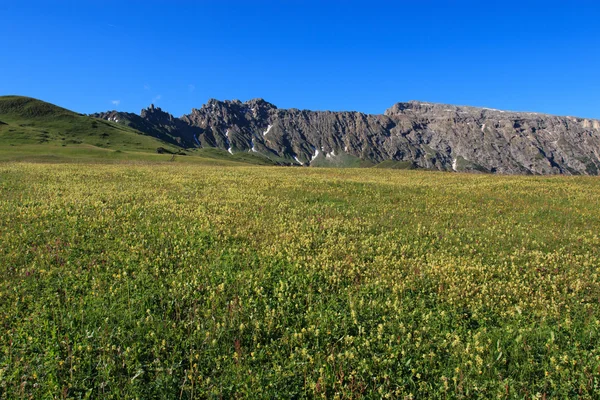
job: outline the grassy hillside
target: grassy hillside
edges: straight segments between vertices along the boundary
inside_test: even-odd
[[[410,161],[409,161],[386,160],[374,166],[374,168],[389,169],[396,169],[409,170],[416,169],[416,166],[414,162]]]
[[[112,165],[0,163],[0,398],[308,398],[483,399],[600,398],[600,180],[588,177],[508,177],[378,169],[230,168],[189,165]]]
[[[115,162],[130,161],[159,162],[170,161],[219,165],[237,165],[241,163],[259,165],[271,165],[275,163],[265,158],[245,154],[232,156],[226,152],[212,152],[208,149],[186,152],[186,156],[173,156],[169,154],[157,154],[157,148],[162,147],[169,153],[181,152],[180,148],[146,135],[124,125],[85,116],[39,100],[18,96],[0,96],[0,161],[81,162]]]
[[[205,148],[201,148],[194,151],[192,153],[204,158],[223,160],[227,160],[256,165],[277,165],[286,160],[278,159],[273,159],[259,153],[244,152],[244,151],[234,153],[233,155],[223,149],[209,147]]]
[[[355,156],[343,152],[332,157],[328,157],[321,152],[312,160],[310,164],[313,167],[347,168],[354,168],[369,167],[373,165],[373,163],[367,160],[363,160]]]
[[[6,124],[0,126],[0,144],[5,145],[11,145],[15,147],[19,145],[44,144],[66,147],[80,145],[94,146],[100,149],[143,151],[154,152],[160,146],[176,150],[176,148],[156,139],[142,135],[137,131],[118,124],[81,115],[45,102],[31,98],[16,96],[1,96],[0,101],[0,120]]]

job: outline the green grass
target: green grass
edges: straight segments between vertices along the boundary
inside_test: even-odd
[[[1,163],[0,172],[0,398],[342,398],[455,399],[600,398],[600,180],[590,177],[513,177],[373,169],[231,167],[174,163],[83,164]]]
[[[374,168],[393,169],[409,170],[416,169],[414,162],[410,161],[404,161],[386,160],[374,166]]]
[[[463,157],[462,156],[458,156],[456,160],[456,170],[459,171],[465,171],[474,172],[489,173],[489,171],[483,167],[477,164],[467,160]]]
[[[16,96],[1,96],[0,101],[0,119],[7,125],[0,125],[0,142],[1,146],[12,145],[25,145],[38,144],[59,145],[63,147],[85,145],[116,150],[125,150],[154,152],[159,146],[176,150],[174,146],[141,134],[137,131],[122,125],[81,115],[45,102],[31,98]]]
[[[251,155],[232,155],[219,149],[202,149],[185,151],[186,155],[160,154],[148,151],[125,151],[103,148],[82,144],[64,147],[56,144],[46,143],[42,144],[25,144],[0,146],[0,162],[78,163],[86,164],[93,163],[164,163],[231,166],[248,165],[274,165],[270,160]]]
[[[342,152],[332,157],[327,157],[320,152],[319,155],[309,164],[313,167],[346,168],[358,168],[369,167],[373,165],[373,163],[367,160],[363,160],[353,155]]]
[[[261,154],[246,152],[236,152],[232,155],[226,151],[218,148],[201,148],[192,153],[204,158],[233,161],[251,164],[254,165],[268,165],[272,166],[277,164],[277,161],[271,159]]]
[[[84,116],[39,100],[18,96],[0,96],[0,161],[57,162],[129,162],[133,161],[148,162],[175,161],[179,163],[193,163],[215,165],[239,165],[239,163],[257,165],[275,165],[274,160],[250,154],[231,154],[217,149],[202,149],[186,151],[187,156],[174,156],[167,154],[156,154],[157,148],[162,147],[173,153],[180,152],[180,148],[141,133],[124,125]]]

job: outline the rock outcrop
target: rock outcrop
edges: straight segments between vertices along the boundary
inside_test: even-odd
[[[291,165],[357,165],[358,161],[376,164],[388,160],[408,162],[416,167],[449,171],[473,171],[508,174],[582,174],[597,175],[600,168],[600,121],[573,117],[562,117],[536,113],[512,112],[483,108],[426,103],[414,101],[396,104],[380,115],[372,115],[355,112],[340,112],[281,109],[261,99],[254,99],[246,102],[210,100],[199,109],[193,109],[191,114],[176,118],[153,106],[141,112],[140,117],[134,114],[113,112],[93,115],[113,122],[124,123],[145,133],[185,147],[218,147],[231,152],[256,152]]]
[[[198,146],[194,138],[198,136],[201,132],[198,128],[187,124],[178,118],[173,117],[172,115],[163,111],[158,107],[151,105],[149,108],[141,110],[140,115],[125,112],[113,111],[93,114],[90,116],[125,125],[142,132],[148,135],[182,147],[183,148],[189,148]]]

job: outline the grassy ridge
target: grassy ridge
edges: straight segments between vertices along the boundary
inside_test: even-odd
[[[43,143],[45,144],[12,145],[0,147],[0,162],[75,163],[91,164],[102,163],[146,163],[159,164],[163,163],[230,166],[249,165],[274,165],[271,160],[251,154],[239,153],[232,155],[222,150],[210,148],[205,148],[186,151],[186,155],[160,154],[148,151],[135,151],[131,150],[125,151],[101,148],[95,146],[83,144],[63,147],[59,145]]]
[[[374,168],[390,169],[394,169],[409,170],[416,169],[416,166],[414,162],[410,161],[400,161],[390,160],[386,160],[374,166]]]
[[[268,168],[217,168],[188,165],[53,165],[4,163],[0,171],[0,398],[43,397],[164,398],[252,397],[257,398],[540,398],[600,398],[600,318],[600,182],[595,178],[481,176],[410,171]]]
[[[39,100],[20,96],[0,96],[0,161],[61,162],[161,162],[173,160],[172,154],[156,154],[157,148],[161,147],[173,153],[181,152],[180,148],[146,135],[124,125],[85,116]],[[276,163],[264,157],[252,154],[242,153],[232,155],[217,149],[199,149],[187,151],[187,156],[176,156],[173,161],[213,165],[239,165],[239,163],[257,165],[272,165]]]
[[[143,135],[132,129],[118,124],[81,115],[57,106],[35,99],[17,96],[1,96],[0,101],[0,118],[6,125],[0,125],[0,144],[17,146],[21,145],[42,144],[68,146],[87,145],[102,148],[154,152],[157,147],[176,148],[156,139]]]

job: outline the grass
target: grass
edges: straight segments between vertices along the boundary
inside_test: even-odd
[[[45,102],[31,98],[16,96],[1,96],[0,101],[0,119],[7,125],[0,125],[0,144],[13,146],[38,144],[57,145],[67,147],[81,145],[93,146],[100,148],[154,152],[160,146],[174,150],[177,148],[154,138],[146,136],[130,128],[114,123],[81,115]]]
[[[372,169],[330,169],[202,166],[179,163],[76,164],[0,163],[0,398],[382,398],[584,398],[600,398],[600,235],[600,180],[589,177],[512,177]]]
[[[367,160],[363,160],[357,157],[347,153],[343,152],[331,157],[327,157],[321,151],[316,158],[309,164],[313,167],[346,168],[355,168],[370,167],[374,164]]]
[[[374,168],[391,169],[396,169],[409,170],[416,169],[416,166],[414,162],[410,161],[400,161],[390,160],[386,160],[374,166]]]
[[[53,162],[129,162],[133,161],[150,162],[161,162],[173,160],[172,154],[157,154],[157,149],[161,147],[170,152],[176,153],[182,150],[173,145],[146,135],[124,125],[85,116],[36,99],[18,96],[0,96],[0,153],[0,161]],[[214,165],[239,165],[239,163],[257,165],[275,165],[275,162],[267,158],[245,153],[232,155],[217,149],[186,150],[187,156],[177,156],[173,159],[178,162]]]
[[[26,144],[0,147],[0,162],[79,163],[85,164],[94,163],[164,163],[231,166],[242,165],[274,165],[270,160],[249,154],[230,154],[221,150],[209,148],[185,151],[186,155],[158,154],[156,152],[131,150],[125,151],[101,148],[90,145],[82,144],[65,147],[54,144]]]

